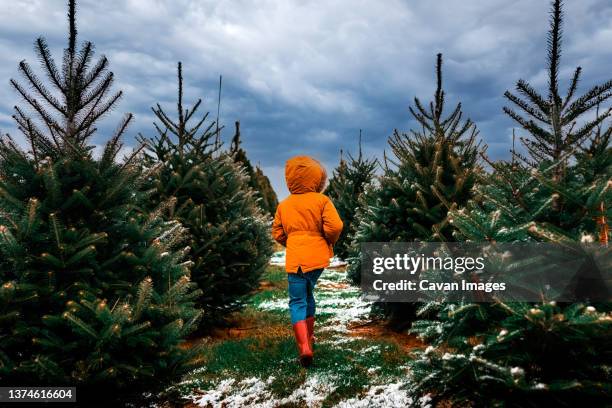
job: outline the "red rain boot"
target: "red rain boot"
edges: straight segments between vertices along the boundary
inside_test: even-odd
[[[314,342],[315,344],[314,329],[315,320],[314,316],[311,316],[306,318],[306,322],[308,331],[309,343],[312,350],[314,351]]]
[[[306,320],[301,320],[293,325],[294,332],[298,349],[299,355],[300,364],[304,367],[308,367],[311,365],[313,357],[312,349],[310,345],[308,333],[308,329]]]

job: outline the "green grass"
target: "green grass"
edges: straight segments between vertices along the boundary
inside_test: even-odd
[[[281,398],[288,396],[305,382],[308,376],[313,374],[332,375],[337,388],[323,401],[323,406],[332,406],[340,401],[360,394],[366,386],[374,382],[383,382],[385,378],[402,376],[406,374],[402,366],[406,361],[406,356],[395,343],[358,339],[339,346],[326,342],[316,345],[316,359],[314,365],[307,370],[296,364],[296,353],[294,340],[291,336],[280,338],[254,338],[225,341],[214,346],[206,353],[205,360],[206,369],[192,376],[188,385],[183,389],[184,393],[194,387],[205,389],[224,379],[233,378],[238,381],[248,378],[257,377],[263,380],[274,377],[268,388],[276,397]],[[319,335],[320,340],[326,340],[326,335]],[[375,373],[368,372],[372,367],[377,369]],[[370,350],[364,354],[363,350]]]
[[[269,266],[262,277],[262,280],[268,281],[274,284],[278,285],[282,288],[287,288],[287,273],[283,267],[275,266]]]
[[[328,320],[335,315],[331,313],[317,315],[317,340],[314,365],[307,370],[299,366],[296,361],[296,346],[292,335],[288,310],[282,308],[269,310],[258,308],[265,301],[286,299],[286,274],[282,269],[270,267],[262,280],[268,282],[263,290],[255,294],[241,314],[241,318],[259,328],[246,338],[231,338],[215,342],[204,352],[202,368],[187,376],[178,388],[183,395],[190,394],[193,389],[207,390],[215,387],[219,382],[229,379],[242,380],[255,377],[267,383],[267,390],[279,399],[289,396],[312,376],[327,378],[336,387],[326,397],[321,406],[332,406],[340,401],[360,395],[368,385],[387,383],[392,378],[406,378],[405,366],[408,356],[395,342],[381,338],[355,338],[334,329],[334,323]],[[320,299],[357,297],[355,293],[326,291],[318,294]],[[342,274],[334,273],[324,276],[328,281]],[[346,340],[338,343],[337,339]]]
[[[286,296],[288,284],[287,281],[287,274],[284,269],[285,268],[274,266],[269,266],[259,281],[264,285],[264,290],[260,290],[253,294],[252,298],[250,300],[249,305],[256,307],[263,302],[272,300]]]
[[[259,305],[264,302],[274,300],[283,297],[287,290],[280,290],[269,290],[258,292],[254,294],[250,301],[251,305],[255,306]]]

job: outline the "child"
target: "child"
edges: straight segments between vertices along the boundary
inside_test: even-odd
[[[298,156],[288,160],[285,169],[285,178],[291,195],[278,205],[272,228],[273,238],[286,248],[286,270],[288,274],[289,292],[289,307],[301,365],[307,367],[311,364],[313,356],[315,301],[313,294],[313,289],[324,268],[328,266],[333,253],[332,246],[338,239],[343,228],[343,224],[334,206],[328,197],[321,193],[326,183],[326,171],[319,162],[307,156]]]

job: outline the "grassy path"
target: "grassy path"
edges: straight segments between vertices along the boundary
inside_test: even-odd
[[[180,392],[194,402],[189,406],[216,407],[381,407],[407,406],[411,404],[407,391],[409,374],[406,365],[411,347],[418,346],[412,338],[394,335],[369,324],[370,305],[359,299],[358,289],[348,285],[344,270],[325,270],[316,288],[317,316],[315,358],[314,366],[307,370],[296,365],[296,349],[289,320],[286,275],[281,267],[269,266],[262,287],[245,309],[233,317],[232,327],[218,331],[209,342],[202,368],[189,374],[179,386]]]

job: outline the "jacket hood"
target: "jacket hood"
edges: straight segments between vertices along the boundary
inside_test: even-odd
[[[297,156],[287,160],[285,168],[285,176],[288,189],[293,194],[300,194],[310,192],[321,192],[325,186],[327,176],[324,167],[316,160],[307,156]]]

